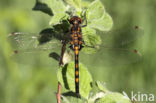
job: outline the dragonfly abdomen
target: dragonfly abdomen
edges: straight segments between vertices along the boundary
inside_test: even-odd
[[[79,54],[79,47],[77,46],[74,47],[75,55],[75,88],[76,94],[79,94],[79,58],[78,60]]]

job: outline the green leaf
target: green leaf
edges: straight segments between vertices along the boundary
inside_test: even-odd
[[[64,13],[57,13],[59,14],[55,14],[51,19],[49,23],[49,25],[52,25],[61,24],[60,21],[64,19],[65,21],[67,19],[67,15]]]
[[[99,35],[97,35],[95,30],[88,27],[86,27],[82,29],[83,31],[83,40],[84,38],[85,45],[89,46],[93,46],[100,45],[102,43],[101,39]],[[92,53],[96,52],[97,48],[86,47],[81,50],[87,53]]]
[[[51,4],[50,3],[52,9],[54,13],[54,15],[51,19],[49,24],[52,25],[54,25],[60,23],[61,20],[63,19],[67,19],[66,16],[66,12],[65,14],[66,9],[67,9],[62,1],[63,0],[50,0],[52,1]]]
[[[96,102],[94,103],[130,103],[132,102],[128,99],[130,98],[126,98],[128,97],[121,95],[123,94],[117,93],[107,93],[103,98],[96,100]]]
[[[61,103],[86,103],[86,99],[81,97],[82,98],[79,98],[76,96],[77,95],[71,92],[66,92],[68,93],[63,93],[61,96],[62,102]],[[71,102],[69,102],[69,101],[70,101]]]
[[[80,10],[81,8],[81,0],[64,0],[66,3],[72,7],[76,8],[74,9]]]
[[[97,45],[101,44],[101,40],[99,36],[97,35],[95,30],[88,27],[82,29],[83,31],[83,37],[85,41],[86,44],[89,45]]]
[[[52,25],[60,23],[60,20],[64,17],[66,17],[66,12],[65,14],[66,9],[67,9],[62,0],[36,0],[36,4],[33,9],[34,10],[38,10],[48,14],[51,16],[53,16],[52,19],[51,19],[49,24]]]
[[[90,23],[89,27],[100,30],[101,31],[108,31],[112,28],[113,24],[112,19],[109,15],[108,13],[105,13],[100,19],[94,20]]]
[[[51,1],[49,0],[36,0],[36,3],[34,7],[33,6],[33,10],[41,11],[51,16],[53,16],[53,13],[51,8],[50,5],[47,4]]]
[[[88,1],[82,1],[81,4],[81,8],[85,8],[89,6],[90,4],[90,2]]]
[[[109,91],[106,87],[105,84],[100,82],[101,81],[96,81],[96,85],[100,90],[104,92],[108,92]]]
[[[65,87],[67,90],[75,92],[75,71],[74,66],[75,68],[74,62],[72,62],[68,64],[63,67],[61,67],[58,71],[57,76],[58,80],[64,88]],[[80,95],[85,98],[87,99],[89,95],[90,91],[92,88],[91,84],[93,80],[92,79],[91,75],[88,71],[86,67],[84,67],[80,62],[79,67],[79,78],[80,76],[79,80],[80,78],[79,83]]]
[[[102,16],[105,12],[105,10],[103,4],[99,1],[101,0],[96,0],[94,1],[89,5],[88,10],[89,11],[88,16],[88,20],[90,20],[90,21],[98,19],[102,17]]]
[[[55,13],[53,14],[60,13],[61,13],[65,11],[66,9],[66,8],[63,2],[61,1],[63,0],[36,0],[36,4],[39,4],[45,5],[49,8]],[[38,5],[34,5],[36,6],[33,8],[37,8]],[[39,9],[42,10],[42,9],[43,8]]]
[[[97,0],[93,1],[90,5],[88,9],[88,25],[90,28],[97,29],[101,31],[109,31],[112,27],[113,24],[112,19],[109,15],[110,14],[106,13],[103,5],[100,1],[101,0]]]

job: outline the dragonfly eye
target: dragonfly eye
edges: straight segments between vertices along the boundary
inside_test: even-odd
[[[82,22],[81,18],[78,18],[79,23],[81,24]]]

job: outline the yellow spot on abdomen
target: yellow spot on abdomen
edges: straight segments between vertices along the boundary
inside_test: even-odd
[[[75,75],[78,76],[79,72],[77,71],[76,70]]]
[[[78,64],[75,64],[75,67],[78,68]]]
[[[77,84],[79,82],[79,78],[76,78],[75,81]]]

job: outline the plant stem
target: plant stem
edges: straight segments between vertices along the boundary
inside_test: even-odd
[[[66,43],[63,39],[62,43],[61,54],[59,62],[59,66],[60,66],[64,65],[63,60],[64,53],[66,48]],[[61,84],[62,83],[58,82],[58,90],[56,95],[57,99],[57,103],[61,103]]]
[[[61,85],[59,81],[58,83],[58,91],[56,95],[57,99],[57,103],[61,103]]]

